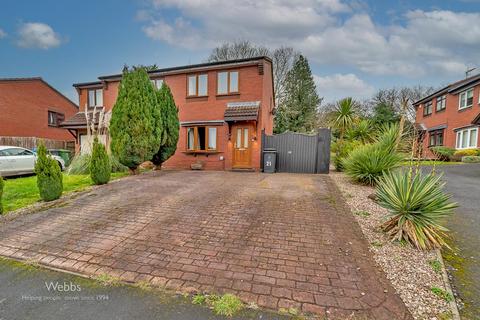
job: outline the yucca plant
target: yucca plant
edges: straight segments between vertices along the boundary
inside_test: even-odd
[[[376,193],[378,204],[390,212],[389,220],[382,224],[382,228],[392,240],[406,241],[419,249],[428,250],[435,248],[448,247],[445,241],[447,228],[442,225],[444,219],[452,214],[457,204],[450,201],[450,196],[442,191],[445,183],[441,181],[441,175],[435,175],[433,172],[425,175],[419,171],[413,172],[413,170],[405,171],[397,170],[386,174],[378,181]]]

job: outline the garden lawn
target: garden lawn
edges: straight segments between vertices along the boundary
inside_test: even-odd
[[[414,166],[418,164],[421,166],[431,166],[436,165],[434,166],[451,165],[458,165],[465,164],[462,162],[445,161],[429,160],[422,160],[418,163],[417,161],[413,161]],[[408,161],[402,161],[401,164],[403,166],[410,166],[410,165],[412,162]]]
[[[36,176],[29,176],[31,177],[10,178],[5,180],[4,192],[3,194],[2,201],[5,213],[30,205],[40,200],[40,198],[37,186],[37,180]],[[63,188],[64,194],[69,192],[80,191],[94,184],[93,183],[89,175],[69,175],[63,174]],[[122,173],[112,173],[112,180],[114,180],[129,174],[121,172]]]

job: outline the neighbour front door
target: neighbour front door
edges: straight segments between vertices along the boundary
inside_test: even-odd
[[[233,128],[233,143],[234,141],[233,150],[233,168],[251,168],[251,134],[252,128],[247,125],[243,126],[239,125]]]

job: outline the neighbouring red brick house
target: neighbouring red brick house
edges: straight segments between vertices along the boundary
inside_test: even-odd
[[[74,141],[73,136],[65,129],[58,126],[64,119],[75,115],[78,111],[78,106],[46,82],[40,77],[33,78],[8,78],[0,79],[0,137],[32,137],[63,141]]]
[[[179,109],[180,131],[179,140],[176,152],[163,166],[167,168],[190,168],[192,164],[200,162],[205,169],[223,170],[236,169],[260,170],[261,148],[261,133],[263,129],[266,134],[272,134],[274,103],[272,61],[266,57],[252,58],[175,67],[148,71],[152,82],[158,89],[164,81],[170,87],[176,104]],[[99,81],[74,84],[79,96],[80,112],[62,123],[62,127],[77,131],[77,149],[86,148],[85,114],[81,111],[87,106],[87,110],[92,110],[93,107],[102,108],[107,112],[111,111],[116,101],[121,74],[98,77]],[[107,140],[108,136],[101,139]]]
[[[416,110],[416,121],[417,127],[423,131],[423,148],[426,152],[426,156],[432,156],[429,148],[433,146],[443,146],[460,149],[478,148],[478,140],[480,121],[480,74],[479,74],[451,84],[444,87],[414,103]]]

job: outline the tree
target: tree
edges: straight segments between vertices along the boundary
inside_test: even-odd
[[[318,96],[312,74],[307,59],[300,55],[295,62],[292,68],[287,75],[285,85],[285,99],[279,107],[275,117],[275,126],[274,131],[278,133],[287,131],[300,132],[312,132],[316,127],[317,117],[317,109],[320,104],[321,100]]]
[[[338,102],[336,106],[332,115],[333,116],[332,125],[335,128],[339,130],[339,143],[342,144],[345,134],[348,128],[351,127],[355,120],[357,111],[356,112],[357,106],[357,102],[350,97],[342,99]]]
[[[179,136],[179,126],[178,109],[175,104],[173,96],[169,87],[164,82],[161,89],[156,91],[157,98],[160,102],[161,109],[162,129],[161,141],[159,150],[154,156],[152,160],[157,169],[160,169],[162,164],[175,153]]]
[[[398,122],[400,117],[398,115],[395,110],[393,106],[388,104],[385,102],[381,102],[374,107],[374,108],[372,120],[373,124],[378,127],[385,123],[391,123]]]
[[[150,160],[157,151],[161,142],[162,129],[161,112],[154,86],[151,83],[145,68],[134,68],[132,71],[125,67],[123,72],[123,76],[121,81],[117,100],[113,108],[110,124],[111,148],[112,153],[121,163],[129,168],[134,174],[138,166],[145,161]]]
[[[272,50],[263,46],[257,46],[247,41],[236,41],[231,43],[225,43],[213,50],[207,60],[210,62],[222,61],[246,58],[250,58],[260,56],[267,56],[272,59],[273,67],[273,75],[275,98],[275,104],[277,107],[281,105],[282,101],[285,97],[285,85],[287,74],[291,69],[295,60],[298,58],[299,53],[292,48],[283,46]]]
[[[89,166],[90,176],[94,184],[98,185],[105,184],[109,182],[111,176],[112,166],[104,145],[100,143],[96,135],[93,142],[91,158]]]
[[[37,178],[37,186],[39,190],[40,197],[45,201],[50,201],[58,199],[61,195],[63,191],[63,178],[61,170],[56,160],[51,157],[47,155],[47,150],[44,143],[42,141],[38,148],[37,153],[37,157],[34,170],[36,174]]]

